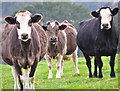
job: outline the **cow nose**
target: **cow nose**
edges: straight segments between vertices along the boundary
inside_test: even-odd
[[[56,37],[51,37],[50,40],[52,42],[56,42],[57,38],[56,40]]]
[[[104,24],[102,24],[103,28],[108,28],[108,23]]]
[[[21,33],[21,38],[24,39],[28,39],[28,34],[24,33],[22,35]]]

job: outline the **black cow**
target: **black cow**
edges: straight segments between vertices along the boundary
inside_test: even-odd
[[[114,23],[113,22],[113,16],[117,14],[119,10],[118,8],[114,8],[112,11],[109,7],[103,7],[98,10],[91,13],[95,18],[81,22],[79,26],[79,30],[77,36],[77,42],[78,46],[83,53],[86,59],[86,63],[89,70],[89,77],[93,77],[92,75],[91,68],[91,63],[90,56],[95,56],[95,58],[94,62],[95,66],[94,77],[98,77],[97,76],[97,65],[99,68],[99,78],[101,78],[103,77],[102,73],[102,69],[103,63],[101,59],[101,56],[111,56],[110,63],[111,68],[111,72],[110,76],[113,77],[115,77],[114,67],[115,63],[115,57],[117,49],[118,44],[118,40],[119,34],[118,36],[118,31],[115,27]]]

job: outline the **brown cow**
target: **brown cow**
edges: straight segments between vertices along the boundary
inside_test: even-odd
[[[56,65],[57,71],[56,78],[60,78],[61,76],[62,74],[63,76],[63,67],[64,61],[62,61],[62,59],[64,55],[68,55],[72,54],[74,59],[76,69],[76,73],[79,73],[79,71],[77,67],[77,52],[76,37],[76,30],[72,27],[66,24],[61,24],[61,25],[57,22],[59,21],[49,21],[47,24],[47,26],[43,26],[44,30],[45,30],[49,41],[48,44],[47,52],[45,56],[46,59],[49,67],[49,73],[48,78],[52,78],[52,64],[51,60],[57,58],[57,62]],[[64,30],[65,28],[65,32]]]
[[[18,78],[19,78],[21,89],[22,91],[23,89],[23,84],[25,81],[25,89],[29,89],[29,77],[30,79],[31,85],[31,89],[34,89],[35,73],[37,66],[38,62],[43,58],[46,52],[47,42],[47,38],[45,33],[42,27],[38,24],[37,23],[42,19],[42,15],[38,14],[37,14],[33,16],[32,15],[29,11],[24,10],[20,10],[22,11],[17,12],[15,17],[7,16],[5,19],[5,21],[9,24],[6,24],[5,28],[2,34],[2,40],[1,44],[2,50],[1,55],[2,53],[2,59],[9,65],[13,67],[12,71],[14,78],[15,86],[14,84],[14,89],[19,89],[18,82]],[[21,68],[25,69],[24,70],[24,74],[22,74],[22,72]],[[31,71],[30,69],[31,67]]]
[[[78,61],[77,56],[77,48],[78,50],[76,40],[77,32],[74,26],[71,24],[66,20],[65,20],[59,25],[65,25],[68,27],[64,29],[65,32],[67,36],[67,50],[66,54],[68,57],[69,59],[72,55],[75,66],[75,73],[79,74],[79,70],[77,66]],[[61,65],[61,75],[63,75],[63,70],[64,60],[62,60]]]

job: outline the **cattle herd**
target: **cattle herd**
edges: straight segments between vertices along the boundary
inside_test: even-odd
[[[113,21],[113,17],[118,13],[119,9],[117,8],[112,9],[109,7],[103,7],[96,11],[92,11],[91,14],[94,18],[80,22],[78,32],[77,31],[75,27],[66,20],[65,20],[61,23],[60,24],[57,20],[49,21],[45,24],[47,25],[40,26],[42,25],[38,24],[43,17],[41,14],[35,14],[33,17],[32,15],[29,11],[25,10],[21,10],[16,13],[15,17],[9,16],[5,17],[5,20],[7,23],[4,28],[1,39],[1,47],[2,49],[1,54],[2,58],[6,63],[12,67],[12,72],[14,79],[14,89],[19,89],[18,80],[19,80],[21,90],[26,89],[35,89],[34,85],[35,79],[35,73],[38,63],[45,57],[46,60],[48,65],[49,69],[48,79],[53,77],[52,76],[52,59],[57,59],[56,66],[57,71],[56,76],[56,78],[60,78],[63,74],[64,56],[71,57],[72,57],[75,65],[75,73],[79,74],[79,70],[77,65],[78,61],[77,57],[77,53],[78,47],[82,52],[86,60],[86,64],[89,70],[89,77],[97,77],[102,78],[103,77],[102,73],[102,69],[103,63],[101,57],[102,56],[110,56],[110,63],[111,71],[110,75],[111,77],[115,77],[114,65],[115,65],[115,56],[117,51],[118,43],[118,37],[119,37],[117,28],[115,28],[115,25]],[[90,60],[91,55],[95,57],[94,62],[94,73],[92,76],[91,67],[91,58]],[[99,75],[97,76],[97,66],[99,69]],[[22,68],[24,69],[24,73],[23,75]],[[30,86],[32,87],[29,87],[29,79],[30,81]]]

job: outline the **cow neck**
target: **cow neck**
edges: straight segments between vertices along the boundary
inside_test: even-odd
[[[29,47],[31,42],[30,38],[29,40],[25,42],[21,41],[21,43],[22,51],[26,53],[29,51]]]
[[[49,45],[48,49],[52,50],[52,51],[57,49],[57,42],[55,45],[51,43],[49,43]]]

